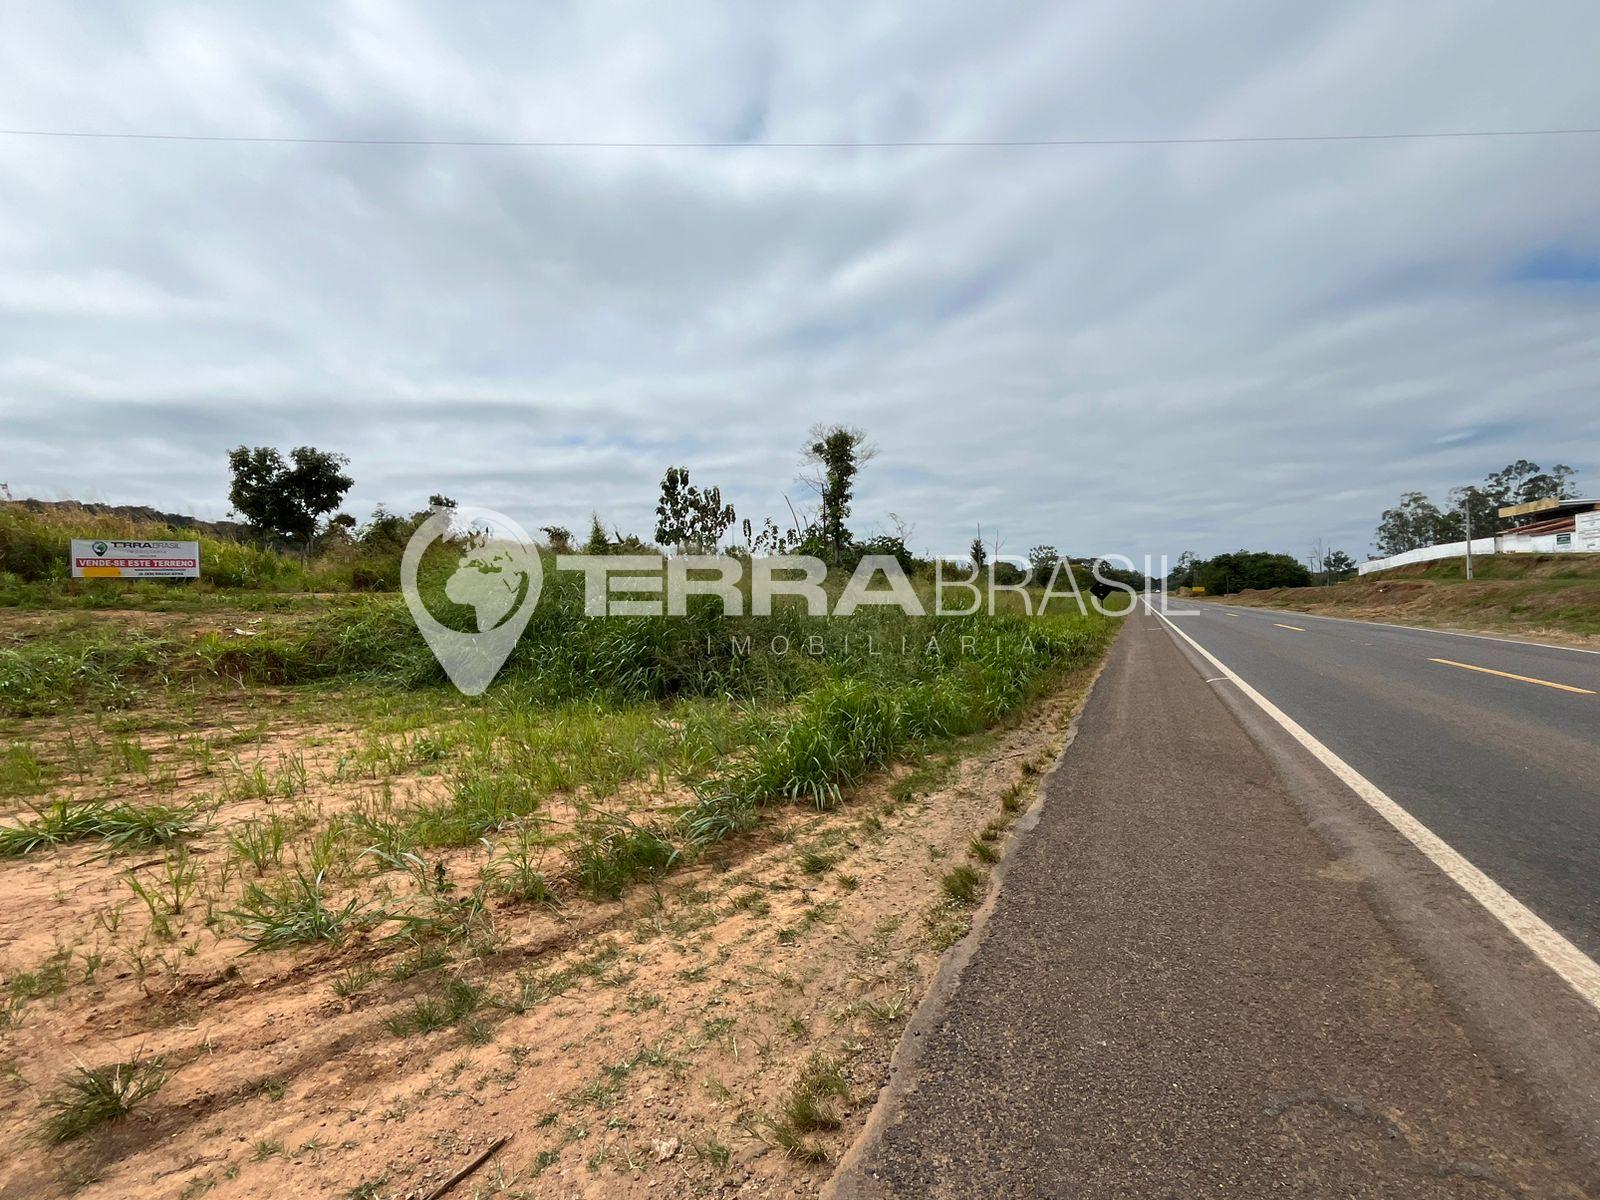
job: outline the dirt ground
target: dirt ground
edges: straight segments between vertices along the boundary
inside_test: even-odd
[[[247,944],[180,925],[170,942],[130,936],[147,916],[126,885],[130,872],[159,887],[163,856],[127,862],[85,843],[0,862],[0,967],[11,993],[32,996],[0,1031],[0,1127],[13,1151],[0,1166],[0,1197],[423,1197],[501,1137],[510,1140],[451,1196],[614,1197],[814,1195],[859,1128],[882,1082],[903,1021],[923,994],[942,954],[964,931],[974,898],[950,894],[946,875],[964,865],[982,872],[1053,757],[1094,673],[1082,671],[1008,730],[968,740],[951,753],[874,779],[834,810],[778,809],[762,829],[611,904],[566,897],[559,905],[499,905],[481,914],[488,949],[461,956],[370,933],[321,949],[249,953]],[[42,1101],[74,1066],[160,1057],[169,1075],[159,1093],[128,1117],[60,1146],[38,1137]],[[340,776],[340,727],[290,724],[255,735],[255,754],[295,746],[308,789],[295,803],[337,808],[350,788],[318,798],[319,780]],[[220,871],[227,829],[274,808],[270,794],[233,797],[189,850],[200,871]],[[423,775],[369,782],[372,788],[428,788]],[[165,796],[182,795],[184,780],[164,780]]]

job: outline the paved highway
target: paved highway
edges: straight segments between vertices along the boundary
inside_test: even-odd
[[[1378,818],[1344,775],[1143,609],[1129,618],[1081,716],[1076,737],[999,866],[999,889],[909,1025],[870,1123],[824,1194],[831,1200],[1072,1197],[1076,1200],[1271,1196],[1429,1200],[1600,1196],[1593,1117],[1600,1112],[1600,1018],[1585,999],[1527,954],[1524,942]],[[1177,621],[1246,684],[1253,684],[1348,759],[1482,863],[1561,931],[1593,944],[1597,915],[1584,883],[1595,860],[1594,729],[1600,659],[1436,635],[1210,607]]]
[[[1174,624],[1590,957],[1600,957],[1600,653],[1208,602],[1173,601],[1169,614]]]

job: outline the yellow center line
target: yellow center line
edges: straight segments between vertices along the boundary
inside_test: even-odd
[[[1286,624],[1274,622],[1274,626],[1281,628],[1299,632],[1306,632],[1304,628]]]
[[[1509,679],[1548,687],[1572,693],[1586,695],[1597,695],[1593,690],[1566,684],[1510,673],[1489,668],[1440,658],[1429,658],[1432,662]]]

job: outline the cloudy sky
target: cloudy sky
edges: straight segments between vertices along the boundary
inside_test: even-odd
[[[606,522],[648,535],[661,470],[682,463],[753,517],[786,515],[804,431],[817,420],[861,424],[880,447],[856,503],[862,530],[900,514],[923,549],[959,550],[979,523],[1012,553],[1044,541],[1073,553],[1306,549],[1314,537],[1364,555],[1379,511],[1410,487],[1440,493],[1520,457],[1570,463],[1600,491],[1600,136],[1080,147],[871,147],[859,143],[1244,137],[1600,126],[1600,8],[1591,1],[1291,3],[743,4],[82,3],[9,1],[0,20],[0,127],[288,138],[734,143],[730,146],[518,148],[0,137],[0,475],[18,495],[141,503],[215,518],[227,510],[224,450],[236,444],[316,445],[352,457],[351,512],[419,507],[433,490],[504,511],[527,524]]]

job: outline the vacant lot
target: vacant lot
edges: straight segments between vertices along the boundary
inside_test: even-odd
[[[1475,580],[1466,581],[1463,562],[1456,560],[1405,567],[1323,588],[1301,588],[1248,591],[1223,598],[1225,602],[1479,632],[1518,634],[1585,646],[1600,645],[1600,555],[1505,555],[1475,559]]]
[[[575,589],[552,588],[496,686],[476,700],[450,690],[396,597],[237,608],[220,599],[165,612],[27,605],[0,611],[0,1123],[13,1151],[0,1168],[1,1196],[422,1196],[501,1136],[512,1139],[457,1195],[789,1194],[815,1190],[875,1096],[899,1028],[985,887],[985,873],[1093,675],[1115,622],[1078,615],[917,620],[878,612],[821,624],[784,611],[763,619],[583,619]]]

